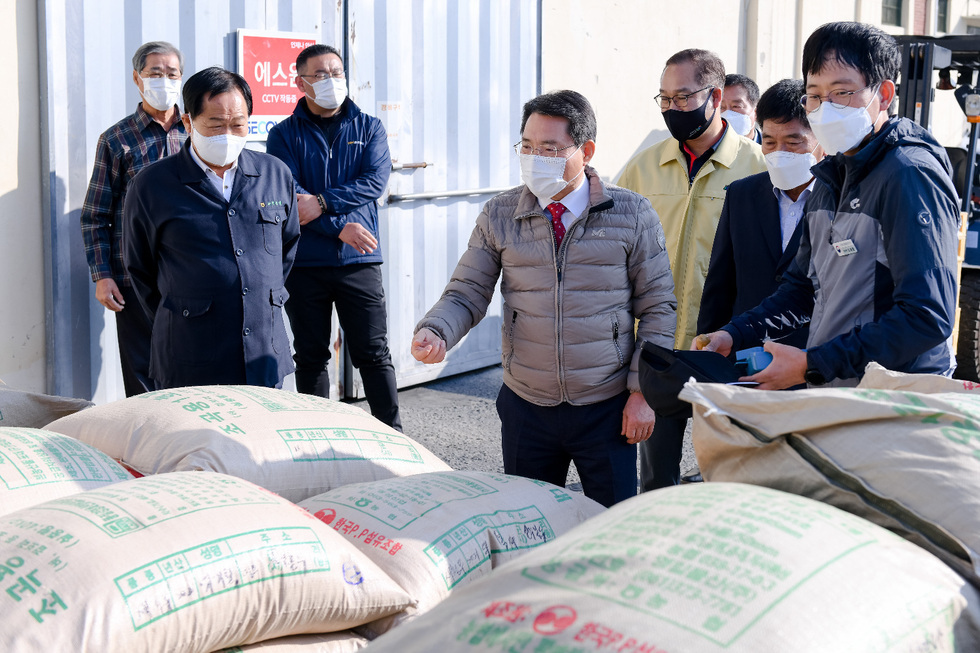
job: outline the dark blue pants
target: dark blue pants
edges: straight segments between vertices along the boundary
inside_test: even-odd
[[[628,396],[625,392],[610,399],[583,406],[576,406],[565,403],[554,406],[539,406],[523,399],[503,384],[497,398],[497,408],[501,421],[502,447],[505,473],[545,481],[561,487],[565,486],[570,462],[574,461],[580,476],[585,495],[606,506],[636,495],[636,445],[629,445],[621,434],[623,412]]]
[[[651,437],[640,444],[640,488],[642,492],[680,484],[680,464],[682,457],[683,441],[688,418],[668,418],[658,415]]]
[[[335,305],[353,365],[360,371],[367,400],[372,413],[376,418],[398,430],[402,430],[399,413],[396,378],[388,346],[386,308],[380,264],[357,264],[339,267],[293,267],[286,281],[286,287],[290,295],[285,307],[293,331],[297,390],[302,393],[329,397],[329,362],[331,355],[331,313]]]
[[[123,310],[115,314],[117,337],[125,394],[129,397],[153,390],[156,386],[149,376],[150,348],[152,325],[137,297],[136,293],[132,287],[124,286],[120,282],[118,285],[125,303]]]

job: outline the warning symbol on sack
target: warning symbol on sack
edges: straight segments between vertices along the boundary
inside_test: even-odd
[[[575,623],[577,613],[572,607],[559,605],[550,607],[538,615],[535,619],[533,624],[533,628],[535,632],[541,635],[555,635],[565,630]]]

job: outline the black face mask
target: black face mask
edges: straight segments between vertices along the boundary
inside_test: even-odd
[[[712,121],[717,109],[713,111],[710,118],[706,117],[706,111],[713,94],[713,87],[705,102],[697,109],[690,111],[684,111],[672,109],[662,112],[669,131],[676,140],[683,142],[695,139],[701,135]]]

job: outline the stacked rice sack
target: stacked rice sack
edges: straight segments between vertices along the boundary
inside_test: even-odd
[[[418,602],[407,612],[359,629],[372,638],[432,608],[459,588],[489,574],[492,569],[550,541],[606,509],[587,497],[546,483],[520,477],[478,472],[439,472],[350,485],[301,501],[299,505],[310,511],[378,565]]]
[[[92,402],[80,399],[50,395],[15,389],[0,381],[0,427],[16,427],[39,428],[52,421],[92,406]]]
[[[710,481],[730,481],[756,484],[820,500],[879,524],[937,555],[980,588],[980,392],[975,384],[929,375],[904,375],[871,364],[858,388],[767,392],[726,385],[687,383],[680,396],[694,405],[693,443],[703,476]]]
[[[368,646],[369,640],[364,637],[348,631],[333,633],[290,636],[268,640],[259,643],[222,649],[219,653],[355,653]]]
[[[489,576],[460,589],[429,612],[371,642],[366,653],[429,653],[435,651],[614,651],[622,653],[693,651],[700,653],[825,653],[829,651],[980,651],[976,590],[930,553],[869,522],[822,503],[765,488],[731,483],[704,483],[649,492],[616,505],[573,530],[494,570]]]
[[[110,457],[95,448],[64,435],[33,428],[0,427],[0,516],[44,501],[61,497],[131,479],[132,475]]]
[[[0,605],[5,627],[0,634],[0,651],[208,651],[294,634],[342,631],[404,609],[414,601],[378,567],[328,527],[292,503],[247,481],[216,473],[179,472],[135,479],[44,503],[0,517]]]
[[[200,386],[151,392],[97,407],[52,422],[47,429],[73,437],[104,452],[144,475],[176,471],[215,471],[251,481],[295,502],[347,484],[451,469],[420,444],[380,422],[359,408],[327,399],[275,389],[247,386]]]

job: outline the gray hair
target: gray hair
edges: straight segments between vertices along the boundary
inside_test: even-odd
[[[144,44],[139,47],[133,56],[132,62],[134,71],[138,72],[142,71],[145,66],[147,57],[151,54],[172,54],[176,55],[179,63],[179,69],[183,74],[184,64],[182,53],[175,46],[168,42],[162,41],[152,41]]]

